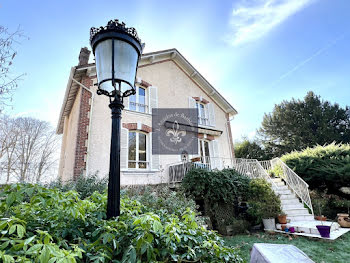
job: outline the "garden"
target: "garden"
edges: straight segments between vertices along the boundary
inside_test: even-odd
[[[263,232],[262,220],[266,218],[276,218],[281,214],[279,198],[272,190],[270,185],[264,179],[251,179],[231,169],[209,171],[201,169],[192,169],[185,177],[180,188],[171,191],[168,186],[155,186],[131,187],[122,189],[121,216],[113,220],[106,220],[106,180],[96,176],[80,177],[74,182],[63,184],[59,181],[46,185],[16,184],[4,186],[0,191],[0,262],[178,262],[248,262],[252,245],[258,242],[294,245],[303,251],[315,262],[341,262],[350,257],[350,234],[346,234],[334,241],[330,242],[283,234],[270,234]],[[337,213],[348,211],[349,201],[346,190],[350,186],[348,170],[350,146],[333,144],[323,147],[319,146],[285,155],[281,158],[302,177],[311,187],[315,214],[318,210],[333,221]],[[279,169],[274,169],[274,176],[279,176]]]

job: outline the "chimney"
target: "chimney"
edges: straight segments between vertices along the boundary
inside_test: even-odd
[[[86,47],[82,48],[81,48],[79,56],[79,64],[77,65],[81,66],[79,65],[84,65],[88,64],[89,58],[91,51]]]

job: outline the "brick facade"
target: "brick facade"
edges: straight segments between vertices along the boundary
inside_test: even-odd
[[[78,127],[76,144],[75,161],[73,175],[73,180],[76,180],[80,175],[84,173],[86,167],[86,163],[87,145],[86,143],[88,138],[89,122],[89,116],[91,107],[90,105],[91,93],[83,88],[81,88],[80,108],[79,111]],[[89,88],[93,84],[92,79],[88,77],[84,77],[81,82],[84,86]]]
[[[122,124],[123,128],[125,128],[129,130],[139,130],[144,132],[148,133],[152,132],[152,128],[150,126],[143,124],[140,125],[142,126],[138,129],[138,124],[136,123],[124,123]]]

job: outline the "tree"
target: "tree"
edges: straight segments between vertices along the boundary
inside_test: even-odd
[[[18,82],[24,74],[12,76],[14,75],[11,71],[11,67],[14,59],[17,54],[16,50],[14,48],[14,44],[19,44],[19,40],[25,38],[22,30],[18,27],[16,31],[12,32],[9,32],[8,29],[0,25],[0,113],[4,107],[8,105],[12,99],[12,96]]]
[[[28,117],[24,118],[11,118],[7,116],[2,116],[0,123],[0,133],[2,137],[7,139],[1,140],[0,148],[3,153],[0,159],[2,166],[0,171],[2,175],[6,174],[6,183],[11,181],[28,182],[40,182],[44,174],[47,175],[50,169],[54,167],[57,161],[56,155],[58,148],[58,137],[51,126],[47,122]]]
[[[325,145],[333,142],[340,143],[350,143],[350,109],[347,105],[345,108],[340,107],[337,103],[333,104],[327,101],[321,100],[321,98],[310,91],[303,100],[295,100],[294,98],[290,101],[283,101],[281,104],[275,105],[273,112],[264,115],[262,126],[259,130],[259,135],[264,146],[272,152],[275,157],[295,150],[300,150],[317,145]]]
[[[251,141],[246,138],[243,138],[243,141],[239,142],[235,144],[235,157],[237,158],[252,159],[263,160],[267,160],[271,157],[268,151],[262,147],[263,146],[256,141]]]

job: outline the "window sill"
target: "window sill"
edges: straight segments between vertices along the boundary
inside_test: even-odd
[[[155,170],[143,169],[122,169],[121,172],[128,174],[136,173],[137,174],[153,174],[159,172],[159,170]]]
[[[141,112],[128,109],[124,109],[124,111],[138,115],[145,116],[152,116],[152,114],[145,112]]]

